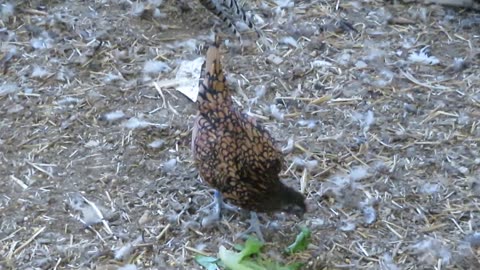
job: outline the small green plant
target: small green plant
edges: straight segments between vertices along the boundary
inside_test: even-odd
[[[255,238],[248,238],[244,245],[245,246],[235,246],[240,251],[227,250],[224,246],[220,246],[218,254],[218,258],[200,255],[195,257],[196,262],[203,266],[208,270],[216,270],[220,266],[230,270],[298,270],[303,264],[299,262],[287,265],[283,265],[261,255],[261,250],[264,244]],[[285,250],[289,255],[306,249],[310,241],[311,232],[306,228],[302,228],[302,231],[297,236],[295,242],[288,246]]]
[[[218,268],[217,263],[219,260],[218,258],[207,256],[202,255],[198,255],[195,257],[195,261],[206,269],[209,270],[217,270]]]
[[[295,242],[286,248],[286,252],[290,254],[305,250],[307,249],[308,245],[310,242],[311,235],[311,231],[304,227],[300,229],[302,230],[301,231],[297,236]]]

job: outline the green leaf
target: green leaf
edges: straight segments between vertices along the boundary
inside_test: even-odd
[[[238,253],[233,251],[227,250],[224,246],[220,246],[219,253],[218,251],[218,256],[228,269],[235,270],[257,270],[251,266],[242,264],[241,261],[241,253]]]
[[[299,270],[303,265],[303,263],[298,262],[288,265],[283,266],[281,265],[277,262],[273,262],[269,260],[263,262],[263,265],[265,265],[266,269],[271,270]]]
[[[266,268],[260,265],[254,261],[249,258],[252,255],[260,253],[260,250],[263,245],[260,241],[254,238],[248,238],[242,250],[238,252],[228,250],[223,246],[220,247],[218,255],[220,259],[225,265],[228,269],[235,270],[266,270]]]
[[[295,242],[286,248],[286,252],[289,253],[293,253],[305,250],[310,242],[311,232],[309,229],[305,228],[301,228],[301,232],[297,235]]]
[[[233,250],[227,250],[224,246],[220,246],[218,256],[220,260],[215,263],[224,265],[226,269],[233,270],[299,270],[303,265],[303,263],[298,262],[288,265],[282,265],[278,262],[273,261],[261,255],[260,251],[264,244],[255,238],[249,238],[244,244],[243,246],[239,245],[235,245]],[[303,250],[307,248],[311,234],[309,230],[303,227],[301,232],[297,237],[295,242],[287,248],[287,252],[291,253]],[[236,253],[235,249],[240,251]],[[253,257],[252,255],[258,255]]]
[[[284,266],[278,269],[279,270],[297,270],[301,269],[301,267],[305,264],[298,262],[292,264],[285,266]]]
[[[204,267],[208,270],[217,270],[218,268],[216,264],[216,263],[219,259],[218,258],[200,255],[196,255],[198,256],[195,256],[195,261],[199,264]]]
[[[262,242],[255,238],[249,237],[245,243],[244,249],[240,252],[241,256],[240,260],[241,259],[250,256],[254,254],[259,254],[260,252],[261,247],[262,248],[263,244]]]
[[[239,243],[235,244],[234,244],[233,248],[239,252],[243,250],[244,249],[244,245],[242,244],[237,244]]]

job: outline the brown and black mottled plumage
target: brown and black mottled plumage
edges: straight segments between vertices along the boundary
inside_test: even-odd
[[[303,195],[282,183],[279,178],[283,160],[282,153],[275,147],[274,142],[269,133],[252,118],[238,111],[233,104],[230,91],[227,87],[220,60],[219,47],[210,45],[202,71],[198,101],[199,112],[195,124],[192,141],[192,149],[196,165],[202,178],[221,193],[230,202],[247,210],[258,212],[268,212],[281,211],[292,212],[298,215],[304,213],[306,209]]]

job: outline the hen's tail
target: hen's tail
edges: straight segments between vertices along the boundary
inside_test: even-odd
[[[222,68],[221,61],[221,57],[219,49],[220,40],[217,36],[215,39],[215,43],[208,48],[205,62],[204,62],[200,76],[198,101],[200,113],[222,110],[227,106],[231,106],[231,97],[228,89],[226,85],[226,80]]]

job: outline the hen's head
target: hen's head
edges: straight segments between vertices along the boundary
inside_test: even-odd
[[[307,210],[305,201],[305,197],[300,193],[290,188],[288,189],[291,189],[282,200],[282,211],[292,214],[295,214],[296,216],[301,218],[303,215]]]
[[[282,211],[292,214],[294,214],[298,217],[302,217],[303,215],[307,210],[305,200],[305,196],[299,192],[289,187],[285,186],[284,185],[284,189],[282,193],[281,202],[282,207],[281,210]]]
[[[276,188],[272,190],[270,195],[268,199],[263,202],[263,208],[268,212],[274,212],[278,211],[285,212],[290,214],[294,214],[298,217],[302,217],[307,210],[305,200],[305,196],[299,192],[279,182],[279,184]]]

